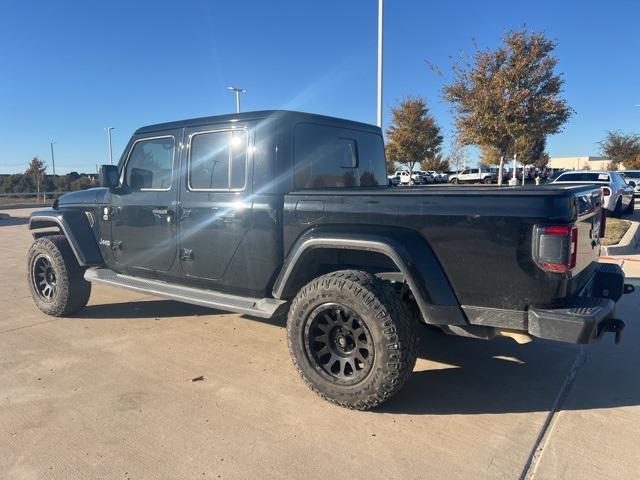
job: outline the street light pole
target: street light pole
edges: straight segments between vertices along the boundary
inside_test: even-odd
[[[378,127],[382,128],[382,100],[383,78],[383,10],[384,10],[383,6],[384,0],[378,0],[378,51],[377,74],[377,123]]]
[[[51,156],[53,173],[54,179],[55,177],[55,167],[54,152],[53,145],[57,142],[51,141],[50,143],[51,151]]]
[[[240,93],[244,93],[248,90],[229,85],[228,90],[235,92],[236,98],[236,113],[240,113]]]
[[[109,161],[110,165],[113,165],[112,152],[112,135],[111,133],[114,128],[115,127],[108,127],[104,129],[107,130],[108,140],[108,147]]]

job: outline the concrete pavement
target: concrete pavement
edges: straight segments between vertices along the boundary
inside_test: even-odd
[[[640,447],[640,391],[637,372],[638,329],[630,324],[621,350],[606,343],[581,349],[575,346],[536,342],[520,346],[507,338],[488,342],[449,337],[424,328],[416,371],[400,394],[375,412],[351,412],[323,402],[306,388],[290,364],[283,325],[232,314],[227,314],[101,286],[94,287],[89,306],[72,318],[53,319],[40,313],[32,304],[26,284],[25,258],[31,239],[25,224],[28,211],[10,210],[11,220],[0,220],[0,456],[0,478],[375,478],[560,478],[636,478]],[[639,293],[622,300],[620,309],[627,319],[637,310]],[[560,414],[549,413],[561,396]],[[205,381],[190,381],[203,374]]]

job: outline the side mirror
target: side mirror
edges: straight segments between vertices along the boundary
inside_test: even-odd
[[[113,165],[102,165],[99,171],[99,175],[100,185],[107,188],[112,189],[119,185],[118,172],[117,166]]]
[[[635,188],[637,184],[636,183],[636,182],[631,180],[627,182],[629,183],[628,184],[633,187]]]

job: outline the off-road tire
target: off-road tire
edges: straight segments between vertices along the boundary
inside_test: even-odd
[[[356,270],[343,270],[320,276],[302,288],[293,300],[289,311],[287,324],[288,344],[293,363],[306,384],[323,399],[349,409],[366,410],[376,407],[390,398],[404,385],[415,365],[417,340],[415,320],[401,302],[401,298],[393,288],[369,273]],[[321,366],[309,354],[305,338],[305,331],[314,311],[326,304],[335,304],[346,307],[357,315],[365,325],[372,340],[373,352],[369,373],[355,384],[346,385],[336,379],[328,379]]]
[[[84,279],[85,268],[80,266],[66,238],[62,235],[53,235],[40,238],[33,243],[28,253],[27,266],[27,278],[31,294],[35,304],[43,313],[53,316],[65,316],[73,313],[83,308],[88,302],[91,291],[91,283]],[[50,265],[55,277],[55,288],[50,299],[46,299],[38,290],[36,286],[37,281],[36,263],[41,258]]]
[[[629,215],[634,213],[635,203],[635,197],[634,197],[628,207],[624,209],[624,214],[625,214]]]

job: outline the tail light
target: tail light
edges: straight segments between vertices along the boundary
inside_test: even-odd
[[[565,273],[570,271],[576,266],[577,256],[578,230],[576,226],[559,225],[557,226],[539,226],[535,227],[534,240],[534,257],[538,265],[546,271],[557,273]]]
[[[611,195],[611,190],[607,187],[602,187],[603,196],[605,196],[606,197]]]

